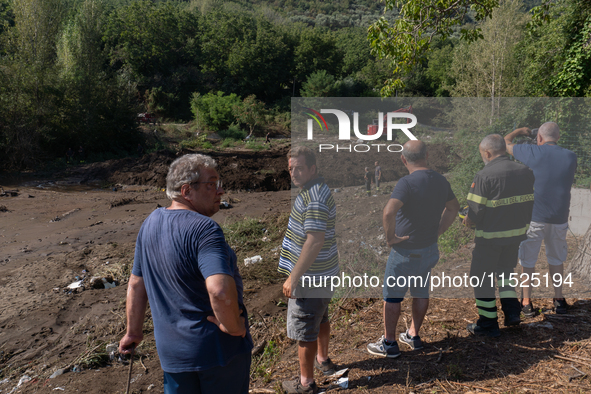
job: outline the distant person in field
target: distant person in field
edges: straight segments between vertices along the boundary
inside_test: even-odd
[[[73,162],[74,154],[74,152],[71,147],[68,149],[66,153],[67,163]]]
[[[478,146],[485,167],[476,174],[467,197],[469,210],[463,221],[464,225],[470,228],[475,225],[475,247],[472,254],[470,277],[484,278],[484,282],[474,287],[476,302],[479,318],[477,322],[468,324],[467,329],[471,334],[497,337],[501,335],[498,322],[495,288],[495,283],[490,283],[493,279],[497,281],[505,326],[515,326],[520,324],[521,307],[515,290],[518,284],[512,275],[518,259],[519,244],[527,238],[526,234],[531,218],[534,201],[534,173],[524,165],[511,160],[506,154],[506,145],[503,137],[497,134],[492,134],[485,137]]]
[[[364,176],[366,191],[367,196],[369,196],[371,195],[371,191],[372,179],[373,179],[368,167],[365,167],[365,172]]]
[[[269,131],[266,135],[265,144],[269,143],[267,144],[270,144],[271,143],[270,138],[270,133]]]
[[[513,144],[514,138],[519,135],[530,135],[530,129],[526,127],[516,129],[505,137],[507,152],[532,169],[535,177],[533,213],[526,240],[522,242],[519,251],[519,262],[522,267],[522,272],[528,275],[530,279],[534,272],[542,242],[544,241],[550,276],[555,280],[553,305],[557,314],[567,314],[568,305],[563,295],[562,286],[564,279],[564,262],[567,257],[568,248],[566,240],[571,195],[571,191],[577,166],[577,157],[575,153],[557,145],[560,135],[559,126],[553,122],[547,122],[540,126],[537,135],[537,145],[525,144]],[[537,312],[531,301],[531,293],[530,280],[526,280],[523,284],[522,312],[528,317],[534,317]]]
[[[376,342],[368,344],[367,349],[370,354],[394,359],[401,354],[396,338],[396,331],[401,309],[401,304],[409,288],[412,298],[412,318],[410,328],[398,336],[400,342],[415,350],[424,348],[419,333],[429,305],[429,293],[428,278],[432,269],[439,261],[438,237],[446,231],[453,222],[459,210],[459,204],[448,181],[441,175],[427,167],[428,158],[425,144],[417,139],[404,143],[401,160],[410,173],[398,181],[383,212],[383,224],[387,242],[391,248],[384,276],[383,298],[384,335]],[[421,280],[399,286],[395,279],[402,276],[406,278],[413,276]]]
[[[78,158],[81,163],[83,163],[85,160],[85,152],[82,146],[79,146],[78,152]]]
[[[120,342],[120,353],[130,353],[143,339],[143,324],[148,301],[151,309],[157,350],[164,373],[164,394],[211,393],[245,394],[249,392],[249,380],[252,344],[246,310],[243,304],[243,284],[237,265],[236,255],[227,243],[221,228],[211,217],[220,209],[220,199],[224,192],[216,168],[217,164],[211,157],[199,154],[188,154],[177,159],[171,164],[167,177],[166,194],[172,201],[170,207],[156,209],[143,223],[137,238],[134,262],[127,293],[127,332]]]
[[[381,170],[381,166],[379,166],[379,162],[377,161],[375,161],[375,178],[376,190],[379,194],[379,188],[382,174]]]

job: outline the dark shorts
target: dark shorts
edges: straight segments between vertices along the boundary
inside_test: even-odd
[[[319,333],[320,325],[321,324],[329,321],[328,316],[328,308],[331,298],[297,298],[288,300],[287,325],[287,336],[291,339],[304,342],[312,342],[316,341]]]
[[[226,393],[247,394],[249,391],[249,379],[251,360],[251,353],[243,353],[233,357],[228,365],[221,367],[215,367],[202,371],[178,373],[170,373],[164,372],[164,394],[209,394]]]
[[[429,286],[431,269],[436,265],[439,259],[439,252],[437,243],[435,243],[423,249],[412,249],[392,248],[387,263],[384,279],[383,296],[385,301],[390,302],[400,302],[410,287],[411,297],[420,298],[429,298]]]

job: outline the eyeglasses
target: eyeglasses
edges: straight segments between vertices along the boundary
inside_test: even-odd
[[[190,183],[190,185],[199,184],[205,184],[209,185],[207,187],[208,190],[212,189],[210,185],[215,185],[216,189],[221,189],[222,187],[222,180],[218,179],[217,181],[199,181]]]

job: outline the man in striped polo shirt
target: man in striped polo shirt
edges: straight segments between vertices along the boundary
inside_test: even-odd
[[[328,376],[336,371],[336,367],[327,355],[330,335],[330,324],[328,318],[328,305],[332,295],[326,284],[330,282],[330,277],[339,273],[337,249],[335,234],[336,208],[329,188],[318,175],[315,156],[312,150],[306,147],[295,147],[287,154],[291,180],[300,190],[291,212],[287,231],[282,244],[278,271],[289,276],[283,286],[284,296],[289,297],[287,319],[287,336],[298,341],[298,354],[301,376],[295,380],[283,382],[283,389],[288,393],[318,393],[318,387],[314,381],[314,366]],[[322,282],[324,286],[316,287]]]
[[[526,166],[510,160],[505,153],[506,147],[504,138],[496,133],[485,137],[479,145],[479,151],[486,166],[475,177],[467,198],[470,209],[463,222],[468,228],[475,224],[475,246],[472,259],[470,275],[483,281],[474,290],[479,317],[478,321],[467,326],[468,331],[476,335],[500,336],[497,314],[495,287],[491,281],[497,276],[502,309],[505,316],[504,322],[505,326],[519,325],[521,308],[515,290],[517,283],[509,279],[517,264],[519,244],[527,238],[526,234],[532,217],[534,182],[533,172]]]

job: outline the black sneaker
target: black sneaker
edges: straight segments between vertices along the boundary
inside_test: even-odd
[[[525,305],[522,304],[522,312],[526,318],[528,318],[535,317],[537,314],[538,316],[538,311],[535,307],[534,309],[533,303],[530,302],[529,304]]]
[[[315,367],[321,371],[325,376],[328,376],[334,374],[337,370],[337,366],[332,362],[330,358],[329,358],[325,361],[321,363],[317,361],[316,357],[315,356],[314,363]]]
[[[408,333],[408,329],[405,333],[401,333],[400,332],[399,339],[402,343],[406,344],[413,350],[418,350],[423,348],[423,345],[419,335],[411,337]]]
[[[385,336],[382,336],[377,342],[368,344],[367,349],[370,354],[391,358],[398,358],[401,354],[398,345],[396,341],[389,345],[386,344]]]
[[[568,305],[565,299],[561,299],[553,299],[553,304],[555,311],[555,313],[560,314],[565,314],[567,313]]]
[[[282,386],[284,393],[289,394],[317,394],[319,390],[317,385],[314,381],[310,386],[303,386],[300,381],[299,376],[293,380],[287,381],[282,382]]]
[[[478,325],[475,323],[470,323],[472,324],[468,324],[467,329],[469,332],[475,335],[482,336],[487,336],[495,338],[500,336],[501,335],[500,330],[498,326],[488,327],[482,327]]]
[[[516,326],[520,324],[521,322],[520,316],[517,312],[517,314],[506,314],[505,317],[504,321],[504,325],[508,327],[509,326]]]

